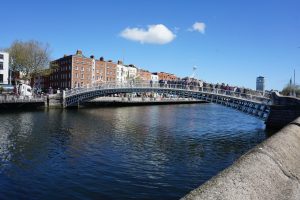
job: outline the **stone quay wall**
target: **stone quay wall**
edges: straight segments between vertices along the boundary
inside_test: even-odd
[[[282,128],[297,118],[300,117],[300,99],[298,98],[292,97],[282,96],[277,93],[273,92],[271,97],[272,99],[272,105],[270,105],[270,112],[268,117],[266,121],[266,128],[274,129],[278,129],[277,130]]]
[[[240,158],[231,166],[221,172],[198,188],[192,191],[181,199],[184,200],[214,200],[218,199],[227,200],[233,200],[240,199],[247,200],[254,199],[263,200],[267,199],[272,200],[300,200],[300,117],[299,117],[275,134],[251,150]]]

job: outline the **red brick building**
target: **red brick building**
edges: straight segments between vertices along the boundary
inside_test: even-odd
[[[137,76],[140,80],[145,81],[150,81],[151,79],[151,75],[152,73],[146,70],[142,69],[138,69],[137,72]]]
[[[152,74],[158,75],[159,80],[176,80],[179,78],[173,74],[162,72],[156,72]]]
[[[91,86],[93,85],[111,81],[113,82],[117,80],[117,64],[110,60],[106,61],[101,56],[99,59],[95,59],[93,55],[89,57],[84,56],[81,50],[77,50],[76,54],[72,55],[65,55],[61,58],[58,59],[51,62],[51,67],[46,75],[40,78],[40,87],[45,90],[49,89],[50,87],[55,90],[60,89],[69,89],[78,87]],[[135,76],[133,77],[137,77],[141,80],[146,81],[151,81],[151,74],[158,75],[158,80],[177,80],[178,78],[173,74],[161,72],[152,73],[146,70],[142,69],[138,69]],[[131,75],[130,69],[128,73],[130,77]]]
[[[44,81],[44,89],[48,89],[50,87],[54,89],[60,89],[73,88],[87,86],[107,81],[116,81],[116,68],[117,64],[110,61],[104,61],[103,56],[98,60],[95,59],[94,56],[86,57],[81,53],[83,51],[77,50],[76,54],[67,56],[67,55],[51,62],[51,66],[53,66],[52,73],[48,76],[43,77]],[[47,81],[47,77],[48,77],[49,81]]]

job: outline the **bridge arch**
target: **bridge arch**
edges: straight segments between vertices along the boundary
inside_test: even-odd
[[[238,93],[233,91],[209,88],[205,88],[196,86],[192,86],[179,84],[168,84],[170,85],[160,84],[139,83],[131,84],[106,83],[99,86],[88,87],[82,88],[77,88],[64,92],[63,97],[63,105],[65,108],[73,106],[76,106],[82,102],[86,102],[99,97],[116,94],[125,93],[146,93],[151,92],[163,94],[171,94],[176,95],[179,97],[192,98],[214,103],[218,104],[238,110],[250,115],[257,117],[263,120],[266,120],[270,111],[270,98],[262,95],[257,95],[242,93]]]

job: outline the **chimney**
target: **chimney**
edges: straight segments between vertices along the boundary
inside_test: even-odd
[[[65,54],[64,55],[63,57],[67,57],[69,55]]]
[[[93,59],[94,59],[94,55],[91,55],[90,58]]]
[[[76,53],[76,55],[82,55],[82,51],[81,50],[77,50]]]
[[[123,65],[123,62],[119,60],[118,59],[118,63],[119,65]]]
[[[104,61],[104,58],[102,57],[100,57],[100,61]]]

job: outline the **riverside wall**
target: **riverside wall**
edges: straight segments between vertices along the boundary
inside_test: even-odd
[[[225,200],[235,200],[240,199],[245,200],[256,199],[261,200],[265,199],[272,200],[300,200],[300,117],[299,117],[262,143],[251,150],[240,158],[231,166],[221,172],[198,188],[192,191],[180,200],[198,200],[202,199],[209,200],[216,200],[220,199]]]
[[[47,102],[45,104],[47,108],[63,108],[63,101],[62,94],[60,93],[56,94],[50,95],[47,96]]]
[[[266,128],[273,129],[280,129],[300,116],[300,99],[298,98],[292,97],[282,96],[275,92],[273,92],[271,97],[272,101],[272,105],[270,105],[270,112],[268,117],[266,121]]]

